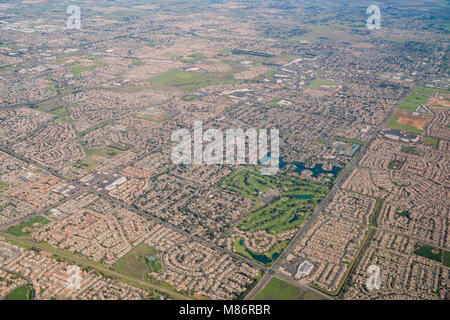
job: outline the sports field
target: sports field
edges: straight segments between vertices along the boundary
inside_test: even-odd
[[[8,229],[7,233],[13,236],[21,237],[26,236],[30,234],[34,231],[47,224],[51,222],[50,221],[40,216],[38,216],[20,224],[21,225],[10,227],[12,228]]]

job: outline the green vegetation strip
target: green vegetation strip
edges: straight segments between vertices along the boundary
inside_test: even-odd
[[[335,136],[335,138],[333,138],[337,141],[340,141],[355,144],[364,145],[367,143],[365,142],[360,140],[348,138],[343,137],[339,136]]]
[[[96,130],[100,129],[109,125],[113,123],[111,122],[113,121],[105,120],[89,128],[79,132],[78,135],[79,138],[83,137],[88,134]]]

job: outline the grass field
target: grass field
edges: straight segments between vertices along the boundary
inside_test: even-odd
[[[414,252],[414,254],[428,258],[437,261],[441,262],[442,260],[442,250],[431,246],[420,243],[417,243]]]
[[[398,160],[391,160],[388,165],[388,169],[395,170],[400,170],[402,168],[403,164],[403,162]]]
[[[404,101],[400,102],[399,109],[404,110],[411,112],[415,111],[419,105],[422,105],[426,103],[429,97],[433,94],[435,90],[431,88],[420,87],[416,87],[412,92],[412,93],[407,96]]]
[[[394,129],[407,132],[409,133],[418,134],[422,134],[423,132],[423,130],[410,126],[402,124],[397,123],[397,122],[399,118],[394,116],[392,116],[388,121],[386,124],[386,127],[392,129]]]
[[[7,233],[13,236],[21,237],[26,236],[30,234],[34,231],[43,226],[49,223],[50,223],[50,221],[40,216],[38,216],[20,224],[21,225],[11,227],[7,231]]]
[[[450,251],[448,251],[444,250],[443,252],[442,259],[442,264],[446,267],[450,267]]]
[[[318,78],[309,82],[307,85],[308,88],[315,89],[319,88],[321,85],[326,86],[337,86],[338,84],[338,83],[331,81],[329,81]]]
[[[78,160],[77,162],[73,164],[73,167],[79,168],[87,171],[92,169],[96,167],[97,163],[92,159],[90,159],[89,157],[82,160]]]
[[[1,191],[9,186],[10,184],[6,182],[0,180],[0,191]]]
[[[155,116],[150,114],[140,113],[132,115],[134,118],[141,119],[148,121],[150,121],[156,123],[161,123],[170,118],[170,116],[166,115]]]
[[[61,107],[56,109],[52,111],[50,112],[55,115],[60,116],[67,114],[67,108],[65,107]]]
[[[64,123],[71,125],[76,123],[77,121],[67,117],[59,117],[54,120],[55,122],[59,122]]]
[[[123,257],[116,262],[113,266],[113,270],[124,274],[145,281],[149,281],[150,279],[148,275],[151,272],[159,272],[162,267],[159,261],[160,257],[160,253],[156,250],[146,245],[141,244],[129,252]]]
[[[86,71],[90,71],[96,68],[97,67],[102,65],[102,63],[97,61],[92,65],[85,65],[77,64],[73,65],[71,70],[70,71],[71,73],[76,74],[76,75]]]
[[[201,87],[209,84],[212,80],[208,75],[199,73],[185,71],[179,70],[173,70],[158,75],[148,80],[154,88],[161,88],[168,87],[177,88],[183,90],[188,90]]]
[[[257,293],[253,300],[324,300],[321,296],[311,291],[307,291],[275,277],[273,277],[261,291]]]
[[[402,152],[410,154],[419,155],[420,153],[420,151],[413,147],[402,147],[401,150]]]
[[[438,138],[430,137],[426,136],[428,137],[423,137],[422,139],[422,143],[425,145],[433,146],[437,146],[438,144],[438,140],[439,142]]]
[[[31,298],[31,291],[28,285],[24,285],[19,287],[18,287],[8,294],[4,299],[5,300],[30,300]]]
[[[106,148],[96,149],[85,149],[84,151],[87,156],[93,155],[97,155],[102,157],[104,158],[111,159],[121,154],[124,151],[119,150],[115,148],[109,147],[104,147]]]

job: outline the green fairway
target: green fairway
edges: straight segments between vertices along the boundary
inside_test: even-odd
[[[258,168],[250,167],[239,167],[230,175],[224,179],[218,184],[218,188],[232,191],[246,198],[254,200],[256,203],[251,213],[238,223],[237,228],[248,233],[253,233],[262,230],[272,234],[276,234],[296,228],[300,228],[313,211],[316,206],[325,196],[330,189],[329,185],[317,183],[282,174],[268,176],[260,175]],[[277,259],[288,244],[290,240],[279,241],[268,250],[262,253],[255,253],[246,248],[243,240],[238,238],[233,239],[234,250],[242,255],[266,265],[270,264]],[[277,193],[268,204],[261,199],[260,195],[268,191]]]
[[[239,238],[233,240],[233,245],[234,251],[248,258],[259,262],[263,264],[268,265],[272,264],[280,255],[282,253],[289,243],[289,241],[285,240],[277,243],[273,246],[267,251],[263,253],[257,253],[253,252],[245,247],[243,240]]]
[[[113,266],[113,270],[138,279],[145,281],[149,281],[150,278],[148,274],[152,272],[159,272],[163,266],[159,263],[160,257],[160,253],[156,250],[144,244],[141,244],[129,252],[123,257],[116,262]]]
[[[264,230],[270,233],[279,233],[302,225],[318,203],[323,199],[329,190],[329,186],[281,174],[270,176],[266,176],[260,175],[257,168],[249,167],[239,167],[238,169],[219,183],[219,188],[225,189],[236,192],[243,197],[255,200],[257,203],[251,214],[249,215],[239,223],[238,228],[244,231],[251,232],[255,232],[259,230]],[[274,201],[268,204],[264,204],[259,198],[260,192],[263,193],[270,190],[276,190],[278,194]]]
[[[51,222],[50,221],[40,216],[38,216],[20,224],[21,225],[11,227],[7,231],[7,233],[13,236],[21,237],[26,236],[30,234],[34,231],[47,224]]]
[[[311,291],[308,291],[284,281],[274,277],[270,279],[270,280],[267,284],[261,291],[257,293],[253,300],[324,300],[321,296]]]
[[[31,298],[31,291],[28,285],[24,285],[19,287],[18,287],[9,293],[4,299],[5,300],[30,300]]]

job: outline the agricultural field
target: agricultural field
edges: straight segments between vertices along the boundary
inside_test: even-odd
[[[15,226],[14,226],[8,229],[7,233],[13,236],[22,237],[30,235],[32,232],[49,223],[50,223],[50,221],[40,216],[38,216],[20,224],[21,225]]]
[[[267,284],[254,298],[254,300],[324,300],[321,296],[311,291],[307,291],[275,277],[273,277]]]

